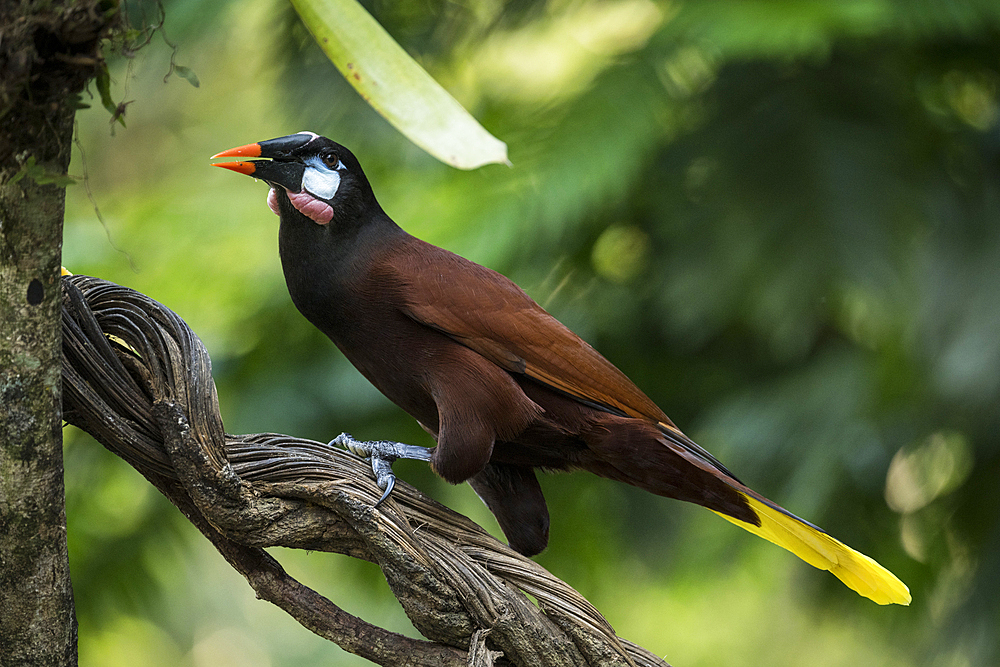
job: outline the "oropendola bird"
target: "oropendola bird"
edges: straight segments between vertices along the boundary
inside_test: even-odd
[[[308,131],[227,150],[213,157],[263,158],[215,164],[269,183],[268,205],[280,217],[279,248],[284,275],[294,305],[313,324],[326,334],[368,380],[436,437],[437,446],[431,449],[388,443],[359,443],[343,435],[336,442],[356,443],[354,450],[371,456],[388,495],[392,479],[386,463],[401,457],[429,460],[434,471],[452,484],[468,481],[496,517],[512,548],[528,556],[541,552],[548,542],[549,514],[533,469],[585,470],[665,496],[703,505],[746,530],[785,548],[817,568],[829,570],[851,588],[880,604],[911,602],[909,589],[885,568],[745,486],[714,457],[682,433],[664,413],[616,367],[550,315],[505,276],[407,234],[382,210],[356,157],[343,146]]]

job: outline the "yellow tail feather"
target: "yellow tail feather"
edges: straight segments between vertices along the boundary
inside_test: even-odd
[[[906,585],[874,560],[843,544],[827,534],[794,517],[745,494],[742,494],[760,519],[761,526],[755,526],[717,512],[722,517],[744,529],[784,548],[818,569],[828,570],[853,590],[881,605],[893,603],[907,605],[911,602],[911,595]]]

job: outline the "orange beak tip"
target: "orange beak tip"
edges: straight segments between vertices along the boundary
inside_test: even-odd
[[[221,167],[240,173],[247,175],[252,175],[255,171],[256,168],[253,162],[237,161],[233,162],[212,163],[212,166]]]
[[[260,157],[261,153],[261,146],[257,143],[253,143],[227,150],[212,156],[212,158],[229,157]]]

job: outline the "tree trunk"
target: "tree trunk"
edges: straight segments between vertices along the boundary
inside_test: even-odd
[[[65,190],[77,96],[102,63],[98,44],[118,15],[109,2],[39,2],[0,0],[0,185],[0,666],[76,665],[76,625],[67,554],[62,463],[61,414],[60,262]]]

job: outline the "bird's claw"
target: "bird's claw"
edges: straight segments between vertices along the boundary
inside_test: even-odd
[[[372,456],[370,460],[378,487],[384,491],[381,496],[374,506],[376,509],[389,497],[395,485],[396,478],[391,468],[392,460]]]
[[[384,493],[374,505],[376,509],[388,498],[394,488],[396,479],[391,467],[394,462],[400,458],[429,461],[431,456],[431,450],[427,448],[403,444],[391,441],[359,441],[346,433],[342,433],[328,444],[343,447],[358,456],[369,460],[378,486]]]

